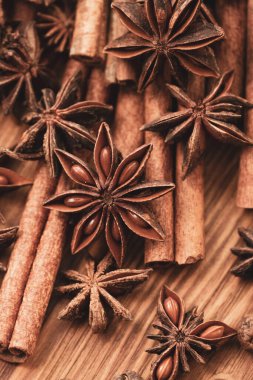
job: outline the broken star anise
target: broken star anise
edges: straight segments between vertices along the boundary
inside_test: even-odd
[[[158,304],[158,314],[159,324],[156,323],[152,325],[161,332],[151,335],[147,337],[160,343],[151,349],[147,350],[147,352],[159,355],[158,359],[153,363],[151,373],[151,380],[172,380],[176,379],[180,367],[186,372],[190,371],[188,360],[190,356],[200,363],[204,363],[203,354],[217,347],[233,338],[237,332],[222,322],[216,321],[203,322],[203,313],[198,315],[195,308],[191,311],[186,313],[182,299],[177,294],[173,292],[165,285],[161,292]]]
[[[245,247],[235,247],[231,249],[232,253],[238,256],[241,261],[232,268],[231,272],[235,275],[241,277],[249,277],[253,278],[253,231],[250,229],[243,228],[239,228],[238,231],[240,236],[245,242],[247,246]]]
[[[221,142],[242,145],[252,145],[253,141],[243,132],[237,126],[242,118],[242,112],[245,107],[252,107],[251,103],[241,97],[233,95],[230,91],[234,76],[232,71],[225,73],[217,82],[205,98],[196,102],[189,97],[182,89],[174,85],[167,84],[167,86],[171,93],[177,100],[182,109],[176,112],[169,112],[158,119],[148,124],[144,125],[141,129],[161,133],[165,135],[165,142],[172,143],[182,138],[189,136],[185,153],[183,167],[184,177],[188,175],[197,164],[203,155],[204,145],[201,143],[203,134],[208,133]]]
[[[33,23],[20,24],[16,33],[19,37],[14,39],[8,39],[5,43],[0,52],[0,88],[2,88],[4,93],[3,108],[4,113],[10,112],[17,100],[24,92],[28,107],[34,108],[36,103],[36,90],[41,87],[42,82],[46,80],[48,81],[49,73],[46,67],[46,62],[41,58],[42,52],[36,30]],[[14,31],[11,35],[15,35]]]
[[[56,96],[51,89],[44,89],[42,92],[43,95],[40,103],[37,105],[35,110],[26,114],[23,120],[31,125],[23,134],[20,141],[16,147],[15,152],[19,158],[26,159],[37,159],[44,156],[50,168],[52,176],[57,175],[58,162],[55,155],[54,148],[66,148],[71,149],[73,144],[77,142],[88,148],[93,148],[95,141],[95,135],[84,126],[91,126],[98,122],[102,116],[106,116],[111,111],[112,107],[108,105],[92,101],[78,101],[78,97],[80,81],[80,73],[76,73],[65,82]]]
[[[152,149],[152,145],[143,145],[118,163],[117,152],[113,146],[112,139],[108,125],[102,123],[99,130],[94,151],[95,172],[86,163],[75,156],[60,150],[55,150],[65,172],[76,184],[81,185],[80,189],[71,190],[54,196],[45,203],[45,207],[68,213],[81,213],[81,218],[75,227],[71,245],[72,253],[78,253],[90,244],[97,237],[104,232],[108,246],[118,265],[121,266],[124,259],[126,247],[126,229],[128,228],[136,234],[142,237],[155,240],[164,240],[164,234],[161,227],[145,204],[147,202],[162,196],[174,188],[174,184],[166,182],[141,182],[144,169]]]
[[[111,255],[107,255],[97,266],[93,260],[87,257],[86,262],[86,273],[82,274],[73,270],[69,270],[64,273],[65,278],[70,281],[68,284],[57,287],[56,290],[63,294],[70,294],[74,297],[70,302],[60,313],[58,319],[73,319],[80,318],[86,315],[88,305],[89,323],[94,333],[102,332],[108,326],[108,311],[111,310],[115,316],[130,320],[132,319],[131,313],[114,297],[116,297],[132,290],[136,286],[147,280],[151,269],[123,269],[113,270],[114,261]]]
[[[105,49],[106,52],[125,59],[132,58],[144,55],[145,61],[139,81],[138,87],[139,91],[145,88],[154,78],[158,71],[162,57],[168,64],[169,68],[179,82],[182,82],[182,74],[179,70],[180,66],[196,74],[203,76],[218,76],[218,69],[213,50],[208,46],[223,38],[224,34],[223,29],[212,23],[210,17],[203,17],[203,13],[201,9],[202,0],[177,0],[174,2],[171,0],[147,0],[143,3],[137,2],[113,2],[112,7],[118,14],[122,22],[128,30],[127,33],[111,42]]]
[[[72,37],[74,24],[74,19],[75,13],[73,4],[75,4],[65,0],[61,7],[58,5],[53,5],[42,12],[38,12],[38,16],[39,20],[36,24],[37,27],[44,32],[44,36],[46,39],[49,46],[55,47],[55,51],[61,52],[65,51],[69,48]]]

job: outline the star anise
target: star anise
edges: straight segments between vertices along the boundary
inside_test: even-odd
[[[241,261],[241,262],[233,267],[231,271],[234,275],[241,277],[249,277],[253,278],[253,231],[250,229],[243,228],[239,228],[238,231],[240,236],[245,242],[247,246],[245,247],[235,247],[231,249],[232,253],[238,256]]]
[[[18,227],[7,227],[9,228],[1,229],[0,230],[0,248],[4,248],[12,244],[16,237],[18,229]],[[4,264],[0,262],[0,271],[6,271],[6,268]]]
[[[202,0],[177,0],[174,2],[171,0],[146,0],[144,4],[139,2],[113,2],[112,6],[118,14],[122,22],[128,29],[127,33],[111,42],[105,49],[106,52],[114,55],[120,58],[132,58],[144,55],[145,62],[143,67],[138,86],[139,90],[144,89],[154,78],[158,71],[162,57],[168,63],[170,70],[181,83],[179,67],[180,66],[196,74],[203,76],[217,76],[219,71],[217,65],[214,54],[209,45],[223,38],[224,34],[222,29],[205,17],[201,11]]]
[[[167,86],[171,93],[177,100],[181,107],[180,111],[174,112],[169,112],[158,119],[148,124],[144,125],[141,129],[165,134],[165,142],[172,143],[183,137],[189,136],[184,159],[184,176],[187,176],[192,169],[197,165],[203,154],[204,147],[201,143],[203,134],[208,133],[221,142],[242,145],[252,145],[253,141],[243,132],[237,126],[242,118],[242,112],[245,107],[252,107],[251,103],[241,97],[233,95],[230,91],[234,76],[232,71],[225,73],[217,82],[205,98],[196,102],[189,97],[182,89],[174,85],[167,84]]]
[[[203,354],[217,347],[233,338],[237,332],[222,322],[216,321],[203,322],[203,313],[198,315],[195,308],[191,311],[186,313],[182,299],[177,294],[173,292],[165,285],[161,292],[158,304],[158,314],[159,324],[155,323],[153,326],[161,332],[147,337],[159,342],[159,344],[146,352],[158,354],[159,358],[152,364],[151,380],[174,380],[179,372],[180,365],[185,373],[190,371],[188,360],[190,356],[200,363],[204,363]]]
[[[46,66],[46,61],[42,59],[42,52],[37,34],[33,23],[26,23],[19,26],[17,33],[18,38],[8,40],[0,52],[0,88],[4,88],[4,94],[3,109],[5,113],[11,111],[18,98],[24,93],[29,107],[34,108],[36,101],[35,91],[39,88],[41,88],[42,81],[48,80],[49,75]]]
[[[127,371],[122,374],[116,377],[115,380],[143,380],[143,378],[137,373],[133,371]]]
[[[94,151],[95,172],[86,163],[75,156],[60,150],[55,150],[65,172],[76,184],[81,185],[80,189],[71,190],[53,197],[45,203],[46,207],[68,213],[74,213],[81,212],[81,218],[75,227],[71,245],[72,253],[79,253],[104,231],[108,246],[118,265],[121,266],[124,259],[126,247],[126,228],[130,229],[136,234],[145,238],[156,240],[164,240],[164,234],[161,227],[155,219],[151,212],[144,204],[150,201],[162,196],[174,188],[174,184],[166,182],[142,182],[141,178],[152,149],[152,145],[143,145],[129,155],[118,164],[117,153],[113,145],[109,127],[103,122],[100,127]]]
[[[150,269],[125,269],[113,270],[114,262],[110,254],[108,255],[98,264],[97,269],[94,261],[87,257],[86,274],[82,274],[73,270],[66,271],[64,275],[70,283],[56,288],[57,291],[63,294],[74,294],[73,298],[69,304],[61,311],[58,317],[60,319],[72,319],[80,318],[86,315],[88,305],[89,323],[94,333],[101,332],[108,326],[108,311],[110,310],[117,316],[128,320],[132,319],[131,313],[114,297],[116,297],[132,290],[132,288],[146,281],[149,277]]]
[[[52,89],[44,89],[42,92],[43,95],[41,101],[36,107],[35,111],[26,114],[23,120],[31,125],[24,133],[15,150],[18,157],[24,159],[38,159],[44,155],[49,166],[52,176],[56,176],[58,164],[54,150],[56,148],[66,148],[71,149],[73,143],[80,142],[84,147],[93,148],[95,141],[95,135],[84,126],[90,126],[98,122],[102,116],[106,116],[111,111],[112,107],[98,102],[90,101],[82,101],[78,102],[78,98],[80,79],[80,72],[70,77],[61,88],[56,97]]]
[[[74,24],[74,20],[75,12],[73,4],[66,0],[62,2],[62,7],[57,5],[53,5],[44,12],[38,12],[39,21],[35,25],[44,32],[44,36],[47,40],[48,45],[55,47],[55,51],[61,52],[65,51],[69,48],[72,37]]]

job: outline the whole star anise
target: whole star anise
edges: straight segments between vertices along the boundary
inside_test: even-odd
[[[232,253],[238,256],[241,262],[237,264],[232,268],[231,272],[235,275],[241,277],[249,277],[253,278],[253,231],[250,229],[243,228],[239,228],[238,231],[240,236],[245,242],[247,246],[245,247],[235,247],[231,249]]]
[[[164,234],[161,227],[144,203],[162,196],[174,188],[174,184],[166,182],[141,182],[144,169],[152,149],[152,145],[143,145],[118,163],[117,153],[113,145],[109,127],[103,122],[100,127],[94,150],[95,172],[83,161],[77,157],[61,150],[55,151],[68,177],[77,184],[82,185],[80,189],[71,190],[53,197],[45,203],[45,207],[68,213],[81,213],[81,218],[75,227],[71,245],[72,253],[78,253],[90,244],[97,237],[104,231],[108,246],[118,265],[121,266],[124,259],[126,247],[126,229],[128,228],[136,234],[145,238],[157,240],[164,240]]]
[[[209,45],[223,38],[224,34],[223,30],[215,24],[215,26],[209,18],[203,17],[201,10],[202,0],[177,0],[174,2],[171,0],[147,0],[143,3],[137,2],[113,2],[112,6],[118,14],[122,22],[128,29],[127,33],[111,42],[105,49],[106,53],[110,53],[120,58],[133,58],[143,55],[145,61],[139,81],[138,87],[139,91],[145,88],[154,78],[157,73],[162,57],[168,64],[169,68],[175,76],[181,83],[179,67],[180,66],[196,74],[204,76],[218,76],[218,69],[214,54]]]
[[[82,274],[73,270],[69,270],[64,273],[65,278],[71,282],[66,285],[60,286],[55,289],[62,294],[70,294],[74,297],[69,304],[61,311],[58,317],[60,319],[73,319],[80,318],[86,315],[86,311],[88,306],[89,320],[89,324],[95,333],[104,331],[108,324],[108,311],[111,310],[115,316],[129,320],[132,319],[131,313],[114,297],[116,297],[132,290],[136,286],[147,280],[151,269],[125,269],[113,270],[114,262],[110,254],[108,255],[98,264],[97,269],[94,261],[87,257],[86,268],[86,273]]]
[[[6,40],[4,45],[0,51],[0,88],[2,88],[4,93],[3,107],[4,113],[7,113],[13,109],[13,107],[17,100],[24,92],[28,107],[34,108],[36,103],[36,98],[35,94],[37,89],[41,87],[42,82],[48,81],[49,75],[48,69],[46,67],[46,61],[42,59],[42,52],[37,34],[33,22],[20,25],[16,33],[16,38],[10,38]],[[15,32],[8,34],[14,36]]]
[[[195,308],[190,312],[185,313],[184,305],[182,300],[177,294],[173,292],[165,285],[161,292],[158,304],[158,314],[159,324],[156,323],[152,325],[161,332],[157,334],[149,335],[148,338],[158,341],[158,345],[146,352],[154,353],[159,355],[158,359],[152,365],[151,380],[172,380],[176,379],[180,367],[186,372],[190,371],[188,360],[190,356],[200,363],[204,363],[203,353],[217,347],[233,338],[237,332],[222,322],[216,321],[203,322],[203,313],[198,315]]]
[[[57,175],[58,162],[55,155],[54,148],[66,148],[71,149],[73,144],[77,142],[88,148],[93,148],[95,141],[95,137],[92,131],[88,130],[85,126],[90,126],[100,121],[101,117],[107,115],[112,109],[112,107],[98,102],[88,101],[78,101],[78,95],[80,80],[80,73],[76,73],[65,82],[56,96],[51,89],[44,89],[42,92],[43,95],[41,101],[33,112],[27,113],[23,120],[31,125],[23,134],[20,141],[16,147],[15,152],[18,158],[27,159],[37,159],[44,156],[49,166],[52,176]]]
[[[252,145],[253,141],[243,132],[237,126],[242,118],[242,112],[245,107],[252,107],[251,103],[241,97],[233,95],[230,91],[234,76],[232,71],[225,73],[217,82],[205,98],[196,102],[189,97],[187,93],[177,86],[168,84],[167,86],[171,93],[177,100],[181,107],[179,111],[175,112],[169,112],[158,119],[148,124],[144,125],[141,129],[161,133],[165,135],[165,142],[172,143],[182,138],[189,136],[184,159],[184,177],[188,175],[197,164],[203,155],[204,147],[201,143],[203,134],[208,133],[221,142],[242,145]]]
[[[75,12],[74,5],[68,1],[63,1],[61,7],[57,5],[53,5],[44,12],[38,12],[38,16],[39,20],[36,24],[37,27],[42,30],[49,46],[54,46],[56,51],[61,52],[65,51],[69,48],[72,37],[73,32]]]

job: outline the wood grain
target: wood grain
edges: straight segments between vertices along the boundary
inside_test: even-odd
[[[206,257],[204,261],[195,265],[183,267],[173,266],[153,273],[149,281],[131,294],[120,298],[123,303],[136,316],[132,322],[114,320],[104,335],[93,335],[86,321],[71,322],[57,320],[57,315],[68,300],[54,297],[51,301],[35,354],[25,364],[17,365],[0,362],[0,380],[110,380],[126,369],[138,370],[145,380],[148,379],[150,364],[154,358],[144,352],[152,343],[145,338],[146,334],[152,330],[150,326],[155,316],[157,299],[161,286],[165,283],[184,297],[187,307],[195,305],[205,309],[206,319],[217,318],[237,328],[241,319],[246,313],[253,311],[252,302],[253,298],[252,283],[243,281],[233,276],[229,272],[236,259],[230,253],[230,248],[239,242],[236,230],[238,226],[252,226],[252,212],[240,209],[235,206],[236,187],[239,156],[239,150],[218,144],[212,140],[208,142],[208,153],[205,164],[205,181],[206,203],[205,217],[206,237]],[[179,375],[179,380],[252,380],[252,354],[243,351],[235,340],[230,346],[226,346],[216,353],[207,357],[207,364],[203,366],[191,361],[191,373]],[[15,225],[19,220],[27,191],[23,190],[1,196],[0,206],[6,217],[9,225]],[[136,259],[132,260],[132,265],[143,265],[143,243],[135,240],[129,250]],[[20,169],[20,173],[31,176],[36,164],[7,161],[8,166]],[[71,268],[77,266],[80,260],[80,256],[71,264]],[[64,265],[70,261],[70,256],[67,251]],[[3,253],[2,257],[6,260],[9,253]]]

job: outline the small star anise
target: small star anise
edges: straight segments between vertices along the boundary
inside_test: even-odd
[[[36,89],[41,88],[42,80],[48,79],[49,74],[46,68],[46,62],[41,59],[42,52],[37,34],[33,23],[27,23],[21,25],[18,29],[17,34],[17,38],[13,38],[8,40],[0,52],[0,88],[3,88],[4,92],[3,111],[7,113],[12,110],[14,105],[23,92],[24,91],[29,108],[34,108],[36,103],[36,97],[35,95]]]
[[[23,120],[32,125],[23,134],[20,141],[16,147],[15,152],[19,158],[26,159],[38,159],[44,155],[49,166],[52,176],[56,175],[58,162],[55,155],[54,149],[63,147],[70,149],[75,142],[81,143],[84,147],[93,148],[95,141],[95,135],[85,127],[98,122],[102,116],[108,115],[112,107],[98,102],[90,101],[77,101],[80,79],[80,72],[69,78],[61,88],[56,97],[52,89],[44,89],[42,99],[35,110],[26,114]]]
[[[213,51],[209,46],[216,41],[224,38],[224,33],[221,28],[213,24],[209,18],[203,17],[201,10],[202,0],[177,0],[174,2],[171,0],[147,0],[143,3],[137,2],[112,2],[112,8],[116,10],[122,22],[128,29],[127,33],[111,42],[105,49],[106,52],[114,55],[120,58],[132,58],[144,55],[145,62],[143,67],[138,86],[139,90],[144,89],[154,78],[157,73],[161,59],[164,58],[169,65],[170,69],[181,83],[179,72],[179,64],[184,68],[196,74],[204,76],[218,76],[218,69]]]
[[[204,147],[201,143],[202,139],[202,134],[208,133],[221,142],[240,145],[252,145],[253,141],[236,126],[242,118],[242,112],[244,107],[252,107],[251,103],[241,97],[233,95],[230,91],[234,76],[232,71],[224,74],[217,82],[214,87],[203,100],[195,101],[190,98],[182,89],[174,85],[167,84],[167,86],[171,93],[177,100],[181,107],[180,111],[174,112],[169,112],[158,119],[142,127],[141,129],[165,134],[165,142],[172,143],[185,136],[190,136],[187,145],[184,160],[184,178],[197,165],[203,154]]]
[[[126,269],[112,270],[115,262],[109,254],[96,267],[95,262],[91,259],[87,257],[86,274],[82,274],[73,270],[66,271],[64,275],[70,283],[56,288],[57,291],[63,294],[74,294],[74,298],[71,301],[60,313],[58,319],[71,319],[80,318],[86,315],[85,307],[88,306],[89,314],[89,324],[95,333],[105,330],[108,324],[108,311],[111,310],[117,316],[129,320],[133,319],[130,313],[115,297],[116,297],[132,290],[132,288],[142,283],[148,279],[151,269]]]
[[[231,249],[232,253],[238,256],[241,261],[241,262],[233,267],[231,271],[234,275],[241,277],[249,277],[253,278],[253,231],[250,229],[243,228],[239,228],[238,230],[240,237],[244,240],[247,245],[246,247],[235,247]]]
[[[203,313],[198,315],[195,308],[190,312],[185,313],[184,305],[182,300],[177,294],[173,292],[165,285],[161,292],[158,304],[158,317],[160,324],[156,323],[152,325],[161,332],[154,335],[149,335],[148,338],[158,341],[160,344],[151,349],[146,352],[158,354],[159,356],[158,360],[152,364],[151,380],[174,380],[177,376],[180,365],[185,372],[189,372],[190,368],[188,362],[189,356],[193,357],[198,363],[205,363],[203,353],[217,347],[233,338],[237,332],[222,322],[216,321],[203,322]]]
[[[68,191],[53,197],[45,203],[46,207],[68,213],[74,213],[81,212],[82,217],[75,227],[71,245],[72,253],[78,253],[90,244],[101,233],[105,231],[105,235],[108,246],[118,265],[121,266],[124,259],[126,247],[126,226],[136,234],[145,238],[156,240],[163,240],[165,235],[149,209],[143,205],[147,202],[162,196],[174,188],[174,184],[166,182],[140,182],[144,169],[152,149],[152,145],[143,145],[117,164],[117,153],[113,145],[109,128],[104,122],[100,127],[94,150],[95,172],[83,161],[77,157],[61,150],[56,150],[57,155],[67,176],[82,188]]]
[[[53,5],[49,8],[47,8],[47,12],[38,12],[39,21],[35,24],[38,28],[44,31],[44,36],[47,40],[48,45],[55,47],[55,50],[59,52],[63,52],[69,49],[70,43],[72,38],[74,23],[74,19],[75,13],[73,5],[65,0],[63,2],[61,7],[57,5]]]

